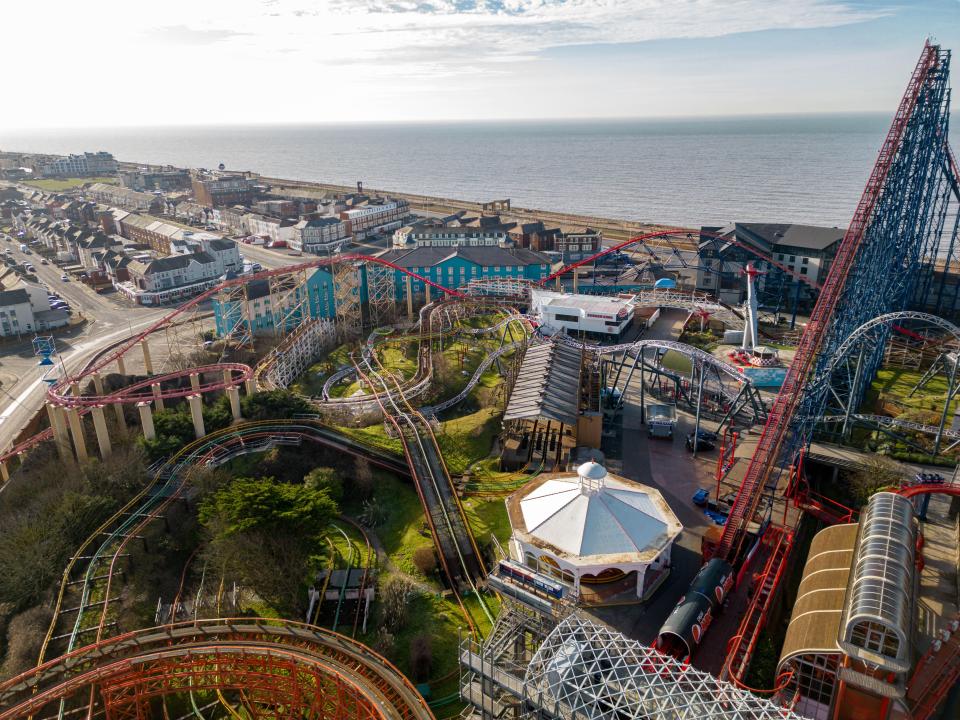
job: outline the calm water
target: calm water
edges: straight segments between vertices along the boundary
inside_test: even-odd
[[[44,131],[0,134],[0,149],[60,153],[106,149],[122,160],[209,167],[224,163],[228,169],[248,169],[275,176],[350,184],[360,179],[369,186],[481,201],[509,196],[515,205],[667,223],[704,224],[736,221],[788,221],[840,226],[848,223],[891,119],[884,115],[844,115],[737,119],[458,123],[442,124],[377,124]]]

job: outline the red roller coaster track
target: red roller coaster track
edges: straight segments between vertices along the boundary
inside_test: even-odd
[[[330,720],[433,720],[433,715],[415,688],[389,661],[359,643],[337,633],[296,622],[245,618],[204,620],[135,631],[81,648],[0,683],[0,720],[20,720],[63,702],[84,707],[92,701],[104,709],[108,718],[117,719],[150,717],[149,704],[152,698],[208,689],[231,693],[249,708],[259,710],[253,716],[297,717]]]
[[[780,459],[780,451],[791,429],[790,424],[803,393],[803,388],[831,322],[870,220],[927,74],[936,66],[938,59],[936,48],[927,44],[915,69],[851,222],[845,234],[826,280],[820,291],[818,302],[800,340],[795,356],[771,410],[725,526],[717,551],[718,555],[729,560],[737,557],[743,542],[745,525],[754,517],[763,489]]]

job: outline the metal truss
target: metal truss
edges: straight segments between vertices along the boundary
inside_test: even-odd
[[[947,157],[946,143],[949,115],[949,52],[928,43],[923,49],[852,220],[844,236],[769,417],[724,529],[717,552],[728,559],[736,561],[744,545],[746,524],[753,520],[765,487],[777,487],[781,473],[790,468],[799,449],[809,441],[827,400],[831,365],[842,343],[868,320],[909,306],[924,258],[935,256],[940,240],[936,233],[936,194]]]
[[[380,264],[369,263],[365,264],[367,287],[367,300],[370,316],[370,322],[373,327],[377,327],[393,323],[396,317],[396,274],[393,269]]]
[[[338,262],[332,266],[334,303],[336,310],[336,323],[340,340],[345,341],[357,337],[362,330],[361,280],[358,264],[351,262]]]
[[[459,289],[464,294],[471,297],[484,297],[489,296],[524,299],[528,300],[532,289],[538,287],[538,284],[532,281],[519,279],[503,279],[489,278],[487,279],[473,279]]]
[[[848,440],[855,423],[863,424],[875,416],[858,414],[865,394],[883,361],[884,351],[892,328],[896,328],[921,346],[934,344],[942,348],[944,337],[955,351],[960,344],[960,328],[945,319],[926,313],[914,311],[899,311],[885,314],[867,321],[841,341],[815,382],[823,383],[825,387],[811,384],[808,391],[824,395],[821,417],[843,417],[843,423],[830,422],[827,428],[829,434]],[[950,402],[957,390],[957,365],[935,362],[928,370],[921,382],[929,375],[941,369],[945,371],[948,389],[938,428],[934,434],[933,453],[939,452],[944,433]],[[881,419],[872,423],[887,430],[899,428],[923,432],[927,426],[902,422],[895,424]],[[941,332],[940,338],[927,337],[903,327],[907,323],[913,325],[920,323]],[[922,452],[928,452],[929,448],[918,448]],[[909,438],[900,438],[912,443]]]
[[[257,367],[255,372],[260,389],[285,389],[304,373],[323,351],[332,349],[336,343],[336,328],[333,320],[321,319],[312,319],[302,323],[287,336]]]
[[[309,295],[307,286],[308,272],[302,268],[296,268],[285,274],[268,277],[270,306],[275,337],[282,338],[309,317]]]
[[[252,349],[254,345],[251,319],[249,315],[248,284],[224,284],[218,288],[213,304],[220,309],[220,336],[238,347]]]
[[[606,627],[573,614],[558,624],[539,648],[527,668],[523,686],[526,702],[536,708],[535,717],[564,719],[614,720],[649,718],[664,720],[802,720],[801,716],[772,702],[678,661]]]
[[[77,707],[98,715],[101,709],[109,720],[152,718],[150,700],[161,696],[185,694],[199,690],[218,690],[255,718],[310,718],[329,720],[433,720],[432,713],[414,687],[385,659],[350,638],[312,626],[286,621],[246,618],[204,620],[136,631],[82,648],[0,683],[0,720],[17,720],[59,707],[62,714],[72,714]]]

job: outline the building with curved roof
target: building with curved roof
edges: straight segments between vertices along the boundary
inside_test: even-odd
[[[908,675],[914,660],[911,644],[915,616],[917,527],[911,502],[895,493],[883,492],[872,495],[858,523],[831,526],[819,532],[813,539],[793,607],[780,658],[778,676],[793,673],[789,693],[797,693],[796,709],[809,718],[862,717],[843,713],[856,711],[869,713],[863,717],[884,718],[904,700]],[[839,716],[833,713],[837,707],[847,708]]]
[[[542,475],[506,499],[512,529],[511,552],[517,560],[538,571],[548,573],[570,585],[583,602],[593,604],[646,598],[658,587],[669,571],[672,545],[683,527],[657,489],[607,473],[602,465],[591,461],[581,465],[575,474],[556,474]]]

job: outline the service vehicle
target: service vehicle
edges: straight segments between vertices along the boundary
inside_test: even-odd
[[[648,427],[648,438],[659,438],[672,439],[677,420],[676,406],[671,404],[647,404],[645,410],[645,420]]]

